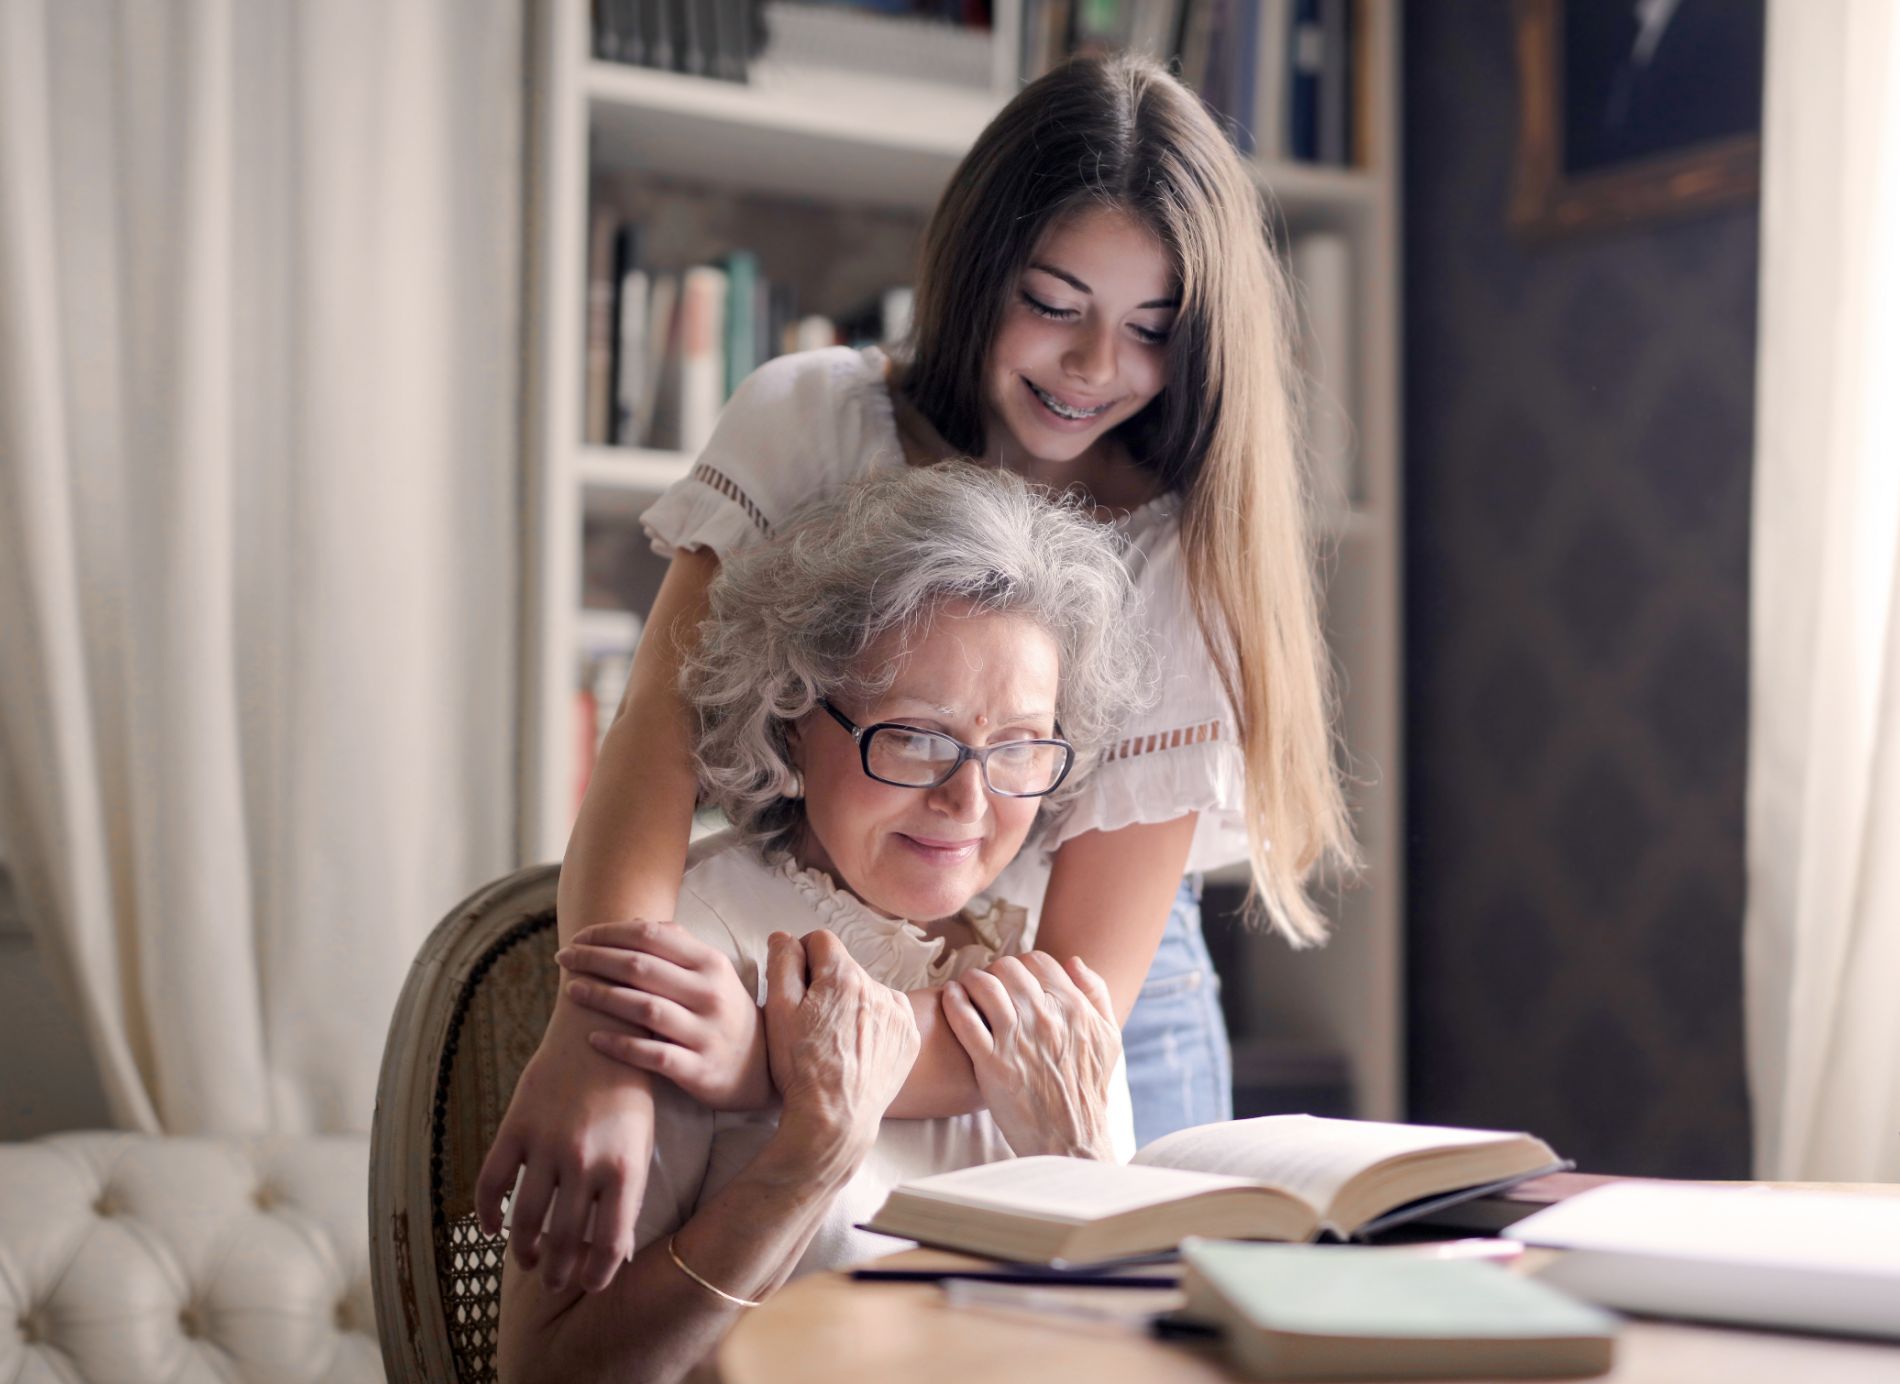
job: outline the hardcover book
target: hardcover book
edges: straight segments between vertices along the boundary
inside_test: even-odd
[[[1574,1377],[1605,1373],[1612,1365],[1617,1319],[1501,1267],[1467,1261],[1421,1259],[1389,1251],[1253,1244],[1194,1240],[1182,1247],[1185,1316],[1220,1327],[1229,1357],[1244,1376],[1259,1379],[1404,1379]]]
[[[1287,1241],[1359,1238],[1428,1214],[1448,1201],[1484,1195],[1521,1180],[1566,1166],[1543,1141],[1527,1134],[1291,1115],[1218,1123],[1175,1132],[1142,1148],[1128,1165],[1048,1155],[994,1163],[919,1179],[897,1187],[865,1228],[941,1247],[1023,1262],[1086,1264],[1171,1249],[1190,1236]]]

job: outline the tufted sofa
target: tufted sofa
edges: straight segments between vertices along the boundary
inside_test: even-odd
[[[363,1137],[162,1138],[110,1133],[75,1133],[0,1147],[0,1384],[199,1384],[352,1384],[383,1380],[369,1278],[366,1215],[368,1140]]]

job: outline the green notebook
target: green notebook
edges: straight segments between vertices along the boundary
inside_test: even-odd
[[[1498,1266],[1468,1261],[1427,1259],[1392,1250],[1346,1247],[1290,1246],[1193,1239],[1181,1246],[1187,1315],[1222,1327],[1230,1357],[1246,1376],[1263,1379],[1387,1379],[1508,1376],[1575,1377],[1605,1373],[1611,1366],[1617,1319]]]

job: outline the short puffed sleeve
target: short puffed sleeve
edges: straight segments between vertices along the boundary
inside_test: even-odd
[[[777,357],[742,381],[720,414],[711,438],[687,475],[640,516],[656,553],[669,558],[682,549],[733,553],[767,536],[803,502],[836,489],[876,466],[901,462],[881,352],[829,348]]]
[[[1186,869],[1198,872],[1246,858],[1248,846],[1244,810],[1244,764],[1233,714],[1193,610],[1175,505],[1170,499],[1136,516],[1129,525],[1129,560],[1144,629],[1155,653],[1159,676],[1156,698],[1125,727],[1121,738],[1106,751],[1080,792],[1057,811],[1040,840],[1045,856],[1082,833],[1171,821],[1188,813],[1200,814]]]

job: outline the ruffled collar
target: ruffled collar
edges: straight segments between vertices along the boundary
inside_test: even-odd
[[[971,900],[959,914],[979,941],[953,948],[945,937],[927,937],[923,927],[913,921],[883,916],[837,884],[826,870],[801,867],[788,855],[774,865],[775,873],[788,882],[819,919],[821,926],[841,939],[850,955],[874,978],[896,989],[909,990],[936,986],[1005,955],[1022,951],[1028,920],[1026,908],[984,895]]]

